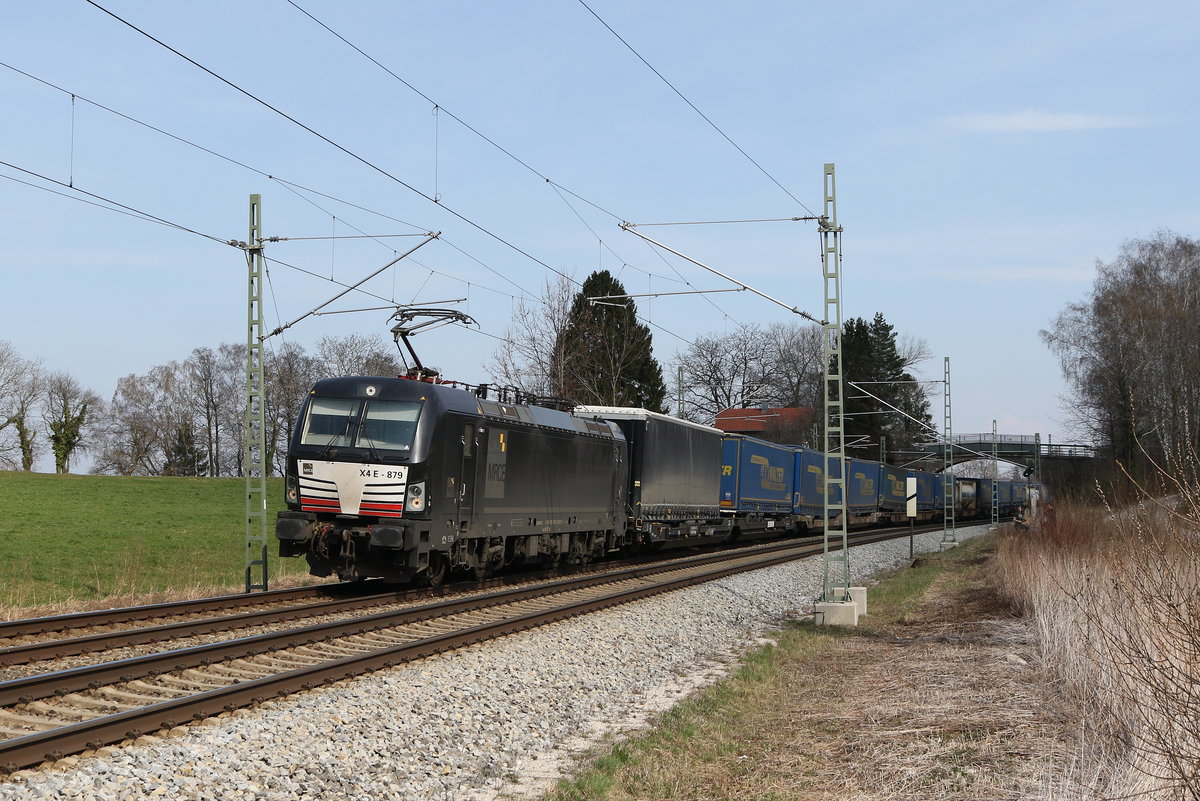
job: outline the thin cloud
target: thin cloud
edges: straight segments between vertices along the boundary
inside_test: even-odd
[[[1076,113],[1048,112],[1031,109],[1002,113],[991,113],[955,116],[948,119],[951,126],[961,130],[978,133],[1039,133],[1096,130],[1137,127],[1146,124],[1142,119],[1115,115]]]

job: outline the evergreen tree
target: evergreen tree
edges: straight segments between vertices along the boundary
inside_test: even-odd
[[[860,318],[851,319],[844,324],[842,339],[843,372],[845,383],[847,444],[858,442],[865,447],[852,448],[850,454],[876,460],[880,455],[880,443],[886,441],[884,460],[894,463],[905,461],[903,453],[928,438],[931,421],[926,393],[907,370],[909,366],[898,350],[894,327],[878,312],[870,323]],[[863,383],[863,389],[878,397],[883,403],[850,386],[850,382]],[[899,409],[916,420],[894,411],[890,407]]]
[[[197,445],[193,432],[189,424],[180,424],[175,427],[173,440],[167,448],[165,455],[166,459],[161,472],[165,476],[184,476],[193,477],[206,475],[208,466],[207,461]]]
[[[661,367],[652,354],[651,334],[647,326],[637,321],[635,304],[628,298],[593,305],[587,298],[627,294],[623,285],[604,269],[589,276],[573,300],[566,324],[556,340],[551,366],[551,384],[559,396],[587,404],[641,407],[665,414],[666,389]]]

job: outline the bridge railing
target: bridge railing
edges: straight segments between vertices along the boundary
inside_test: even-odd
[[[1043,443],[1041,453],[1044,456],[1071,457],[1089,457],[1093,458],[1097,455],[1095,447],[1090,445],[1074,444],[1056,444],[1048,445]]]
[[[1064,444],[1041,442],[1033,435],[996,434],[994,439],[1001,454],[1025,454],[1032,455],[1035,447],[1040,445],[1039,452],[1042,457],[1093,458],[1097,455],[1095,446],[1075,443]],[[983,454],[980,458],[990,455],[993,438],[992,432],[973,434],[953,434],[950,439],[953,444],[965,447],[969,446]],[[944,445],[940,442],[924,443],[918,446],[923,452],[934,453],[939,452]]]
[[[952,443],[964,443],[968,442],[989,444],[994,440],[991,432],[977,434],[955,434],[950,437]],[[1023,435],[997,434],[994,438],[997,443],[1014,444],[1026,444],[1033,445],[1037,441],[1035,435]]]

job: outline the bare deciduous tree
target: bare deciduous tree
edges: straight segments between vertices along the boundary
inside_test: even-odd
[[[21,357],[8,341],[0,341],[0,465],[31,471],[37,455],[37,429],[31,419],[38,403],[43,372],[39,363]]]
[[[156,395],[145,378],[131,374],[118,380],[116,389],[103,418],[99,423],[92,472],[100,474],[131,475],[157,475],[163,460],[161,432],[156,414],[158,403]]]
[[[54,453],[56,473],[70,473],[70,461],[74,452],[88,449],[91,434],[103,410],[102,401],[96,393],[84,387],[72,376],[63,371],[47,376],[43,405],[43,418],[49,430],[49,440]]]
[[[767,374],[772,391],[771,404],[782,407],[820,407],[823,401],[823,345],[820,326],[795,323],[773,323],[767,329],[769,369]]]
[[[380,336],[350,334],[343,336],[324,336],[318,340],[316,356],[323,377],[356,375],[398,376],[402,371],[394,345]]]
[[[299,410],[313,384],[323,376],[324,371],[318,358],[305,354],[303,347],[290,341],[280,348],[268,363],[267,376],[268,390],[268,437],[273,444],[268,447],[272,454],[276,469],[281,475],[284,471],[283,456],[291,437]]]
[[[554,375],[556,367],[555,347],[567,326],[573,297],[575,292],[572,282],[564,276],[555,276],[545,281],[542,298],[537,300],[519,299],[513,313],[513,324],[505,333],[505,342],[492,353],[492,364],[484,366],[495,381],[506,386],[511,386],[531,395],[548,396],[556,394],[555,388],[563,384],[562,375]]]
[[[683,401],[685,417],[700,422],[711,423],[719,412],[729,408],[745,408],[765,404],[782,407],[818,407],[822,397],[823,355],[820,330],[817,326],[777,323],[765,328],[752,323],[739,326],[728,333],[703,335],[696,338],[691,346],[677,354],[673,366],[683,369]],[[676,387],[676,402],[680,400],[680,388]]]
[[[228,440],[233,436],[230,427],[231,420],[228,409],[237,405],[242,393],[239,380],[243,371],[232,372],[228,363],[222,359],[220,352],[207,347],[193,349],[190,358],[184,363],[187,371],[187,382],[196,414],[195,427],[199,434],[198,438],[205,452],[209,475],[214,476],[224,475]]]
[[[711,423],[719,412],[729,408],[743,408],[766,402],[768,397],[769,351],[764,332],[756,324],[739,326],[728,334],[700,335],[693,340],[693,344],[676,356],[675,367],[683,367],[683,392],[676,388],[677,405],[681,394],[685,417],[700,422]]]
[[[98,434],[93,472],[111,472],[120,475],[159,475],[165,472],[178,472],[180,461],[195,463],[189,455],[178,452],[181,443],[195,443],[198,409],[189,365],[173,361],[153,368],[144,376],[130,375],[120,379]]]
[[[245,385],[246,349],[244,344],[224,343],[218,349],[218,359],[221,366],[221,372],[228,384],[224,393],[229,400],[222,407],[221,415],[225,431],[230,435],[222,439],[221,475],[238,476],[243,474],[245,434],[245,421],[247,398]]]
[[[1040,332],[1045,342],[1059,357],[1064,375],[1074,391],[1067,409],[1078,434],[1108,449],[1113,457],[1140,475],[1148,471],[1148,464],[1179,448],[1200,445],[1200,345],[1194,333],[1200,325],[1200,242],[1162,231],[1152,239],[1127,241],[1113,263],[1097,263],[1097,277],[1089,299],[1070,305],[1059,314],[1050,329]]]

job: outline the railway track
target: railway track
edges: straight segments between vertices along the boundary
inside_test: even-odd
[[[196,636],[277,624],[294,620],[348,613],[393,604],[408,604],[457,593],[500,587],[515,583],[544,580],[573,571],[561,570],[507,575],[482,581],[469,580],[432,588],[397,588],[378,581],[354,582],[285,589],[256,594],[244,594],[0,622],[0,668]],[[599,565],[589,570],[606,569]]]
[[[302,606],[314,599],[350,598],[367,592],[365,582],[358,585],[351,583],[319,584],[251,594],[238,594],[64,614],[44,617],[0,621],[0,650],[32,641],[55,637],[74,632],[94,633],[105,629],[114,630],[126,624],[142,627],[180,621],[185,619],[266,609],[284,610],[291,606]]]
[[[372,607],[396,598],[395,592],[348,599],[338,599],[281,608],[272,608],[213,617],[204,617],[134,628],[113,630],[58,639],[33,641],[0,647],[0,666],[14,665],[171,640],[197,635],[233,631],[241,628],[285,622],[319,615],[336,614]]]
[[[480,581],[468,580],[435,588],[391,589],[382,593],[370,591],[387,585],[380,582],[363,582],[361,587],[351,584],[326,585],[313,593],[314,588],[303,588],[306,592],[279,591],[278,597],[256,602],[256,596],[237,595],[168,604],[160,604],[0,623],[0,681],[4,668],[169,641],[228,633],[243,629],[261,628],[297,620],[359,613],[373,608],[398,607],[449,595],[546,580],[568,575],[606,571],[622,565],[639,565],[664,559],[659,555],[561,570],[517,573]],[[211,614],[229,609],[230,614]],[[122,625],[130,622],[143,624],[134,626]],[[67,632],[72,636],[54,636]],[[303,602],[317,596],[319,600]]]
[[[724,576],[810,556],[821,551],[821,544],[793,542],[688,558],[458,598],[78,668],[34,675],[0,684],[0,770],[11,771],[185,723],[462,646]],[[904,532],[872,532],[856,536],[854,545],[908,535]]]
[[[185,636],[185,625],[173,630],[170,626],[196,620],[223,619],[227,624],[242,616],[251,626],[274,615],[277,621],[303,617],[321,613],[322,608],[335,609],[338,603],[345,603],[348,610],[361,601],[364,607],[383,600],[414,601],[446,595],[457,591],[499,587],[526,581],[542,580],[579,571],[564,569],[519,573],[490,578],[482,582],[468,580],[435,588],[395,588],[377,580],[321,584],[248,594],[244,593],[16,620],[0,620],[0,666],[119,647],[124,644],[153,642]],[[604,570],[616,565],[645,563],[647,557],[591,565],[584,570]],[[25,647],[52,640],[63,641],[61,646],[20,650]],[[132,634],[132,630],[161,628],[163,636]],[[120,632],[131,631],[129,643],[122,643]],[[932,530],[938,526],[920,526],[916,533]],[[818,536],[797,539],[802,542],[820,540]],[[80,639],[79,645],[65,644]],[[663,553],[648,559],[662,559]]]
[[[252,595],[242,594],[12,621],[0,621],[0,681],[20,674],[3,668],[195,637],[210,636],[244,629],[271,626],[295,620],[349,614],[377,607],[408,604],[461,592],[471,592],[529,582],[657,562],[669,557],[659,553],[610,562],[554,570],[508,574],[481,582],[469,580],[434,588],[398,589],[377,581],[320,585],[271,591]],[[796,542],[813,541],[820,538],[801,538]]]

